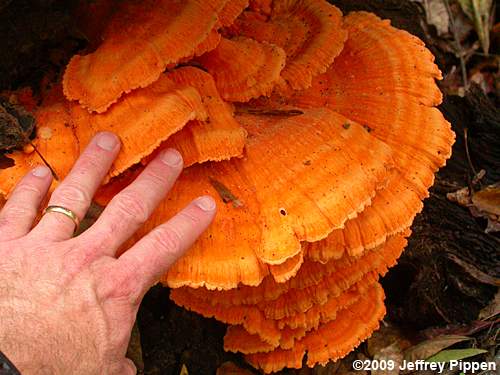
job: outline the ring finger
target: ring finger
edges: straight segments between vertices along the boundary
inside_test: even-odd
[[[107,132],[102,132],[95,136],[80,157],[69,174],[56,189],[52,195],[49,202],[48,206],[60,206],[73,212],[79,221],[83,219],[91,203],[92,198],[103,179],[109,170],[119,151],[120,147],[120,143],[118,139],[114,134]],[[75,230],[75,222],[69,216],[56,212],[51,212],[44,215],[39,223],[32,232],[32,235],[41,235],[52,240],[59,241],[71,238]]]

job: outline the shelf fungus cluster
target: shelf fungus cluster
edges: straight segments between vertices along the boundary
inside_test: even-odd
[[[60,86],[52,91],[36,111],[37,133],[34,143],[60,178],[64,176],[93,134],[104,129],[119,134],[124,147],[95,199],[105,205],[120,189],[128,184],[155,153],[168,146],[181,151],[187,166],[171,192],[132,240],[137,240],[197,196],[208,193],[218,200],[218,213],[212,225],[160,281],[172,288],[171,297],[178,305],[229,324],[224,349],[244,354],[249,363],[267,373],[290,367],[313,366],[343,357],[375,331],[385,313],[384,294],[378,280],[397,260],[405,246],[411,224],[433,182],[434,175],[450,155],[454,134],[437,107],[443,98],[435,82],[442,76],[422,41],[370,13],[356,12],[345,15],[325,0],[228,1],[224,0],[121,1],[92,52],[71,58]],[[15,165],[0,172],[0,191],[6,196],[23,173],[40,161],[38,153],[18,151],[9,154]]]

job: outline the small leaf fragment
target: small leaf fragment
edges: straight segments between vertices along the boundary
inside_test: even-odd
[[[487,350],[483,349],[473,348],[469,348],[467,349],[452,349],[444,350],[427,359],[427,362],[444,362],[446,363],[455,360],[461,360],[479,355],[480,354],[487,353]]]
[[[444,349],[457,343],[465,341],[470,340],[470,338],[466,336],[450,335],[444,335],[428,340],[426,340],[414,346],[407,349],[404,353],[404,357],[406,361],[413,362],[419,360],[426,359],[433,356]]]
[[[220,182],[212,178],[210,178],[210,182],[211,184],[217,192],[225,204],[226,203],[232,202],[233,206],[236,208],[242,207],[243,203],[223,184]]]
[[[179,374],[180,375],[189,375],[188,369],[187,368],[185,364],[182,364],[181,370]]]

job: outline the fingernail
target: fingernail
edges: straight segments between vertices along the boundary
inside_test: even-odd
[[[212,197],[208,196],[198,198],[195,202],[196,207],[197,206],[204,211],[213,211],[216,207],[216,203]]]
[[[179,152],[174,149],[168,149],[162,153],[161,159],[164,163],[171,167],[178,167],[182,162],[182,157]]]
[[[37,177],[42,178],[46,177],[50,172],[50,170],[45,166],[37,166],[32,172],[33,175]]]
[[[97,145],[101,148],[107,151],[113,151],[117,145],[118,144],[118,140],[116,136],[114,134],[106,132],[104,132],[97,135]]]

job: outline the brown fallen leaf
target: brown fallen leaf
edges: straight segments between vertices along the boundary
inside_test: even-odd
[[[490,185],[478,192],[474,193],[471,199],[473,204],[481,211],[490,213],[496,215],[500,215],[500,182],[495,184]]]
[[[397,342],[386,347],[381,349],[377,354],[372,358],[380,363],[391,363],[388,361],[393,361],[395,367],[391,370],[389,369],[383,370],[372,370],[370,375],[398,375],[400,372],[400,367],[403,363],[404,355],[400,346]]]
[[[490,276],[477,268],[473,265],[461,259],[455,255],[451,253],[446,253],[446,257],[451,260],[462,268],[463,268],[465,272],[478,281],[482,283],[494,286],[500,286],[500,280]]]
[[[235,208],[238,208],[243,206],[243,204],[226,186],[216,179],[210,178],[210,182],[211,184],[217,192],[225,204],[231,202]]]
[[[496,294],[492,301],[484,308],[480,311],[479,315],[479,319],[484,320],[486,320],[498,315],[500,315],[500,289],[499,289]]]
[[[381,328],[374,333],[367,341],[367,351],[370,357],[374,357],[384,349],[394,344],[398,345],[401,352],[411,346],[411,342],[405,337],[400,329],[394,325],[390,324],[383,324]]]
[[[450,18],[448,13],[446,7],[444,0],[412,0],[418,2],[422,5],[425,11],[427,23],[434,26],[439,36],[442,36],[448,33],[450,29]]]
[[[470,336],[474,335],[479,332],[489,328],[492,324],[496,324],[498,322],[494,321],[476,320],[466,324],[452,324],[441,327],[432,327],[420,332],[422,336],[430,340],[434,339],[438,337],[451,335],[460,336]]]
[[[486,233],[496,232],[500,231],[500,182],[488,186],[477,192],[470,193],[470,189],[465,187],[454,192],[447,194],[447,199],[457,203],[462,206],[469,208],[471,214],[475,217],[481,217],[487,219],[488,224],[485,230]]]
[[[444,349],[453,345],[460,342],[466,341],[472,339],[466,336],[450,335],[446,335],[444,336],[439,336],[435,338],[424,341],[404,351],[404,358],[406,361],[413,362],[417,360],[424,360],[430,357]]]

